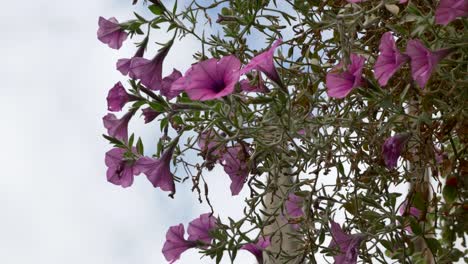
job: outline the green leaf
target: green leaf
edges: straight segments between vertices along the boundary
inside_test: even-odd
[[[457,196],[457,188],[453,186],[451,186],[446,185],[443,189],[443,196],[446,202],[451,204],[452,203],[456,200]]]
[[[164,7],[160,5],[150,5],[148,8],[152,13],[156,15],[160,15],[164,13]]]

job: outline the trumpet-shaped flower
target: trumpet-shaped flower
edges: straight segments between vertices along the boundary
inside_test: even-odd
[[[468,17],[468,0],[441,0],[436,10],[435,16],[435,20],[436,24],[447,25],[458,17]]]
[[[365,61],[365,58],[361,56],[355,54],[351,54],[350,58],[351,64],[349,65],[347,70],[343,70],[342,62],[335,67],[327,74],[326,79],[327,92],[328,96],[336,98],[343,98],[347,96],[352,90],[362,84],[362,73]]]
[[[125,75],[129,74],[132,79],[136,77],[130,72],[131,64],[131,63],[134,58],[138,58],[143,57],[146,46],[147,45],[141,45],[135,54],[132,58],[124,58],[120,59],[117,61],[116,66],[117,70],[121,72],[124,76]]]
[[[174,92],[184,90],[192,100],[198,100],[202,101],[216,99],[231,94],[234,90],[235,86],[239,80],[240,75],[239,71],[241,63],[235,56],[231,55],[221,58],[219,61],[214,58],[203,61],[193,65],[186,73],[183,78],[181,78],[174,82],[171,88]]]
[[[174,176],[171,172],[170,167],[170,162],[172,158],[175,144],[163,153],[159,159],[152,158],[148,157],[142,157],[137,160],[135,167],[141,172],[146,175],[148,179],[152,184],[155,188],[160,187],[164,191],[170,191],[171,195],[175,193],[175,189]]]
[[[259,54],[253,58],[251,60],[241,71],[241,75],[247,73],[253,70],[257,70],[263,72],[266,76],[279,85],[283,86],[281,79],[278,74],[274,65],[274,53],[277,47],[282,44],[282,39],[277,39],[273,44],[268,50]]]
[[[162,85],[162,74],[163,64],[164,60],[170,49],[172,45],[172,42],[163,47],[158,53],[152,60],[148,60],[144,58],[138,57],[134,57],[131,61],[130,70],[129,70],[131,77],[135,78],[140,80],[143,85],[152,90],[160,90]]]
[[[334,256],[335,264],[357,264],[358,251],[360,244],[366,236],[362,234],[347,234],[341,229],[340,225],[332,221],[331,224],[331,228],[332,240],[329,246],[330,249],[336,249],[340,252]]]
[[[106,19],[100,16],[98,23],[99,27],[97,32],[97,36],[100,41],[106,44],[111,48],[116,49],[120,49],[124,41],[127,39],[128,35],[120,26],[118,21],[113,17]]]
[[[224,171],[228,174],[231,180],[230,188],[232,195],[238,195],[242,189],[249,174],[250,170],[248,163],[248,154],[246,150],[241,145],[237,145],[227,149],[226,153],[224,153],[222,158],[223,160]]]
[[[132,185],[134,179],[134,175],[140,174],[137,171],[134,166],[134,162],[130,160],[125,160],[124,155],[126,152],[126,150],[119,148],[113,148],[105,154],[105,163],[108,168],[107,171],[107,180],[115,185],[119,185],[123,187],[128,187]]]
[[[384,160],[385,164],[387,168],[392,169],[396,167],[397,165],[398,158],[399,158],[409,138],[409,134],[405,133],[401,133],[403,134],[397,134],[394,136],[387,138],[384,143],[382,147],[382,153]]]
[[[390,32],[387,32],[382,36],[379,48],[380,52],[379,56],[374,67],[374,71],[376,79],[377,78],[380,85],[383,86],[387,85],[388,81],[403,64],[409,60],[408,56],[401,54],[396,46],[395,40]]]
[[[122,118],[118,119],[115,115],[110,113],[103,117],[103,120],[104,126],[107,130],[109,136],[116,138],[120,140],[127,141],[128,137],[128,124],[130,120],[135,112],[133,111],[129,111],[129,112],[125,114]]]
[[[132,97],[126,91],[123,86],[121,82],[119,82],[115,84],[113,88],[109,90],[107,98],[108,108],[109,111],[117,112],[115,111],[121,111],[123,107]]]
[[[215,217],[210,213],[206,213],[201,215],[197,218],[193,220],[189,223],[187,233],[189,234],[188,241],[198,241],[202,242],[207,245],[211,244],[212,238],[210,232],[214,230],[217,225],[217,221]]]
[[[438,50],[433,52],[424,46],[422,42],[418,40],[410,40],[407,45],[406,53],[408,54],[411,59],[411,69],[413,80],[422,88],[424,88],[430,77],[435,68],[439,62],[452,51],[449,49],[444,49]]]
[[[145,124],[148,123],[152,121],[156,118],[162,113],[160,112],[154,111],[151,107],[147,107],[149,108],[142,109]]]
[[[181,78],[182,78],[182,76],[181,72],[173,68],[173,72],[169,75],[162,79],[161,92],[162,95],[166,96],[169,100],[174,98],[182,92],[182,90],[171,89],[172,86],[174,82]]]
[[[192,241],[189,241],[184,238],[185,233],[184,226],[181,224],[174,226],[170,227],[166,234],[166,240],[163,247],[162,252],[166,260],[173,263],[179,259],[182,253],[191,248],[195,247],[196,243]]]
[[[270,246],[271,242],[270,241],[270,237],[260,237],[256,243],[250,243],[245,245],[241,247],[241,249],[246,250],[253,254],[256,258],[258,263],[260,264],[264,263],[263,260],[263,252],[266,248]]]

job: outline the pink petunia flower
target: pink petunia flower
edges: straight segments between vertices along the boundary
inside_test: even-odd
[[[131,77],[135,79],[139,79],[143,85],[152,90],[160,90],[162,83],[162,74],[163,64],[164,60],[170,49],[172,45],[172,41],[163,47],[152,60],[148,60],[144,58],[139,57],[135,57],[131,59],[131,63],[129,73]]]
[[[217,219],[210,213],[206,213],[201,215],[197,218],[193,220],[189,223],[187,233],[189,234],[188,241],[198,241],[202,242],[207,245],[211,244],[212,238],[210,232],[214,230],[217,226]]]
[[[400,205],[399,212],[402,216],[409,216],[418,219],[421,217],[422,213],[422,211],[412,206],[408,206],[408,201],[406,200]],[[405,225],[405,230],[409,231],[407,232],[412,232],[412,230],[410,226],[408,224],[406,227]]]
[[[379,56],[374,67],[374,73],[380,85],[383,86],[387,85],[388,81],[394,74],[403,64],[409,60],[409,58],[407,55],[401,54],[396,46],[395,40],[390,32],[385,32],[382,37],[379,48],[380,52]]]
[[[161,113],[154,110],[150,107],[146,107],[148,108],[142,109],[142,115],[144,116],[144,120],[145,124],[146,124],[152,121],[158,117]]]
[[[133,115],[134,115],[135,111],[129,111],[123,116],[119,119],[113,114],[110,113],[103,117],[103,120],[104,126],[107,130],[108,131],[108,135],[115,138],[123,141],[127,141],[128,137],[128,124]]]
[[[222,163],[224,170],[229,176],[231,180],[230,188],[232,195],[238,195],[242,189],[249,174],[250,170],[248,163],[248,155],[247,151],[241,145],[237,145],[227,149],[222,158],[223,162]]]
[[[451,52],[451,49],[444,49],[438,50],[433,52],[424,46],[420,40],[410,40],[407,45],[406,53],[411,59],[411,69],[413,80],[422,88],[424,88],[428,81],[432,73],[439,62]]]
[[[213,129],[202,132],[198,140],[198,145],[200,149],[200,154],[205,161],[205,165],[209,170],[213,169],[215,164],[222,156],[225,151],[225,147],[215,133]]]
[[[468,17],[468,0],[441,0],[436,10],[435,16],[435,20],[436,24],[447,25],[458,17]]]
[[[248,93],[248,92],[267,93],[271,91],[266,87],[262,78],[260,74],[259,73],[256,77],[255,75],[255,80],[253,80],[257,83],[254,85],[251,84],[251,81],[247,80],[249,79],[244,79],[239,82],[241,90]]]
[[[121,72],[124,76],[125,75],[129,74],[130,78],[135,79],[135,77],[130,71],[131,67],[131,63],[134,58],[138,58],[143,57],[146,46],[144,43],[142,46],[140,46],[135,54],[132,58],[123,58],[118,60],[116,64],[116,66],[117,70]]]
[[[107,98],[108,108],[109,111],[118,112],[116,111],[121,111],[125,104],[131,100],[135,100],[134,96],[131,95],[127,93],[123,86],[121,82],[119,82],[114,85],[114,87],[109,90]]]
[[[253,254],[256,258],[258,263],[260,264],[264,263],[263,260],[263,251],[271,245],[270,237],[266,236],[267,237],[260,237],[256,243],[250,243],[242,246],[241,249],[246,250]]]
[[[184,237],[185,232],[184,228],[185,227],[181,224],[174,226],[170,227],[166,234],[166,240],[163,246],[162,252],[166,260],[173,264],[176,261],[180,258],[181,254],[187,250],[196,246],[196,242],[186,240]]]
[[[172,196],[175,192],[174,176],[171,172],[170,168],[170,164],[175,146],[175,144],[163,152],[163,153],[159,159],[152,158],[148,157],[142,157],[138,159],[135,165],[136,169],[147,176],[148,179],[152,184],[155,188],[160,187],[164,191],[170,191]]]
[[[241,69],[241,75],[249,72],[253,70],[257,70],[262,72],[270,79],[279,85],[283,87],[282,81],[278,74],[274,65],[274,53],[277,47],[282,44],[282,39],[277,39],[273,44],[268,50],[259,54],[250,60],[250,61],[246,66]]]
[[[342,70],[343,65],[342,61],[327,74],[326,79],[327,92],[328,96],[336,98],[344,98],[355,88],[362,85],[362,73],[365,61],[365,58],[361,56],[355,54],[351,54],[350,59],[351,63],[345,71]]]
[[[358,251],[360,244],[366,236],[363,234],[347,234],[341,229],[340,225],[332,221],[331,223],[331,227],[332,241],[328,247],[331,249],[335,249],[340,252],[334,256],[335,264],[357,264]]]
[[[234,90],[235,86],[239,80],[240,75],[239,71],[241,64],[239,60],[231,54],[230,56],[226,56],[218,60],[214,58],[203,61],[193,65],[185,74],[184,76],[173,83],[170,89],[175,92],[185,91],[192,100],[198,100],[202,101],[216,99],[231,94]]]
[[[365,1],[363,0],[347,0],[347,2],[352,3],[359,3]]]
[[[100,41],[106,44],[111,48],[116,49],[120,49],[124,41],[127,39],[128,35],[120,26],[118,21],[113,17],[109,18],[108,20],[100,16],[98,23],[99,27],[97,32],[97,36]]]
[[[171,89],[172,86],[175,81],[182,78],[182,76],[181,72],[173,68],[173,72],[169,75],[165,77],[162,79],[161,90],[161,94],[165,96],[170,100],[174,98],[179,95],[182,91],[182,90]]]
[[[396,167],[398,159],[407,143],[409,138],[409,134],[407,133],[403,133],[401,134],[397,134],[394,136],[387,138],[384,143],[382,147],[382,153],[384,160],[385,164],[387,168],[392,169]]]
[[[131,186],[134,179],[134,175],[140,174],[136,171],[134,167],[134,162],[130,160],[125,160],[124,155],[126,152],[126,150],[119,148],[114,148],[105,153],[105,163],[108,168],[107,171],[107,180],[115,185],[119,185],[125,188]]]

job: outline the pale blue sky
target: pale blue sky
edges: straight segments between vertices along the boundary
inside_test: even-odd
[[[124,264],[166,263],[161,253],[166,231],[171,224],[186,223],[209,209],[205,204],[199,205],[194,194],[190,192],[190,184],[178,185],[177,199],[171,200],[165,193],[153,188],[143,176],[136,177],[134,186],[126,189],[107,183],[105,175],[104,154],[110,147],[101,136],[104,131],[100,118],[106,114],[106,92],[118,81],[126,81],[114,67],[116,60],[134,53],[129,40],[120,51],[111,50],[96,40],[97,16],[115,16],[121,21],[131,18],[131,1],[107,0],[60,1],[56,0],[39,0],[34,1],[4,1],[0,13],[0,25],[2,29],[0,76],[2,80],[0,102],[2,128],[0,132],[3,149],[0,153],[1,177],[0,207],[2,211],[0,219],[0,262],[10,264],[63,264],[101,263]],[[242,195],[232,199],[227,191],[229,187],[228,177],[218,168],[208,178],[215,208],[226,216],[238,218],[242,211]],[[166,73],[174,67],[185,71],[192,61],[191,55],[196,48],[193,40],[188,39],[183,43],[177,43],[167,60]],[[144,125],[136,122],[130,126],[148,141],[155,140],[159,129],[157,124]],[[195,249],[182,255],[179,264],[214,263],[207,259],[200,261]],[[240,251],[237,263],[255,263],[254,257]]]

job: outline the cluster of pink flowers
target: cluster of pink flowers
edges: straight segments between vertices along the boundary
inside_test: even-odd
[[[432,51],[425,47],[420,40],[410,40],[407,44],[406,54],[401,54],[396,46],[394,38],[390,32],[387,32],[382,36],[379,48],[380,53],[374,66],[374,74],[380,85],[383,86],[387,85],[388,81],[405,62],[410,61],[411,67],[412,78],[421,88],[425,87],[431,75],[438,63],[452,51],[451,49],[443,49]],[[350,65],[343,71],[343,62],[340,63],[327,74],[326,79],[327,92],[330,97],[339,98],[344,98],[355,88],[361,86],[363,82],[362,72],[364,67],[365,58],[355,54],[351,54],[350,59]]]

